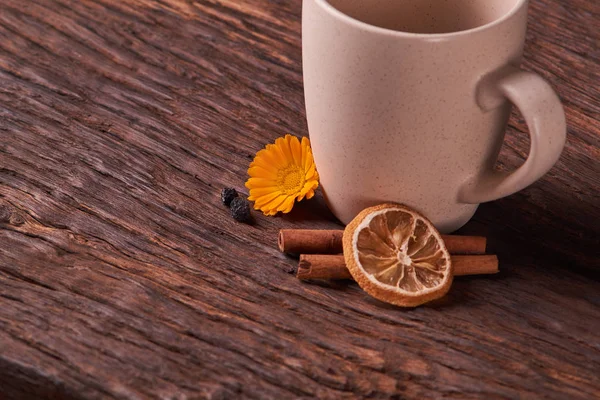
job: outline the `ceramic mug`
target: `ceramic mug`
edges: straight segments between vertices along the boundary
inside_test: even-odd
[[[303,64],[306,108],[310,139],[325,198],[332,211],[345,224],[364,208],[388,201],[403,203],[421,211],[443,232],[455,231],[471,218],[480,203],[507,196],[528,186],[545,174],[558,160],[567,137],[564,112],[558,97],[547,83],[537,75],[519,69],[525,39],[528,1],[522,0],[304,0],[302,22]],[[512,104],[517,106],[527,122],[531,143],[529,156],[523,165],[510,173],[498,172],[494,166],[502,144]]]

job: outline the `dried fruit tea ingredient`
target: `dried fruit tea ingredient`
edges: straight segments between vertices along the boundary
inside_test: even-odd
[[[428,219],[411,208],[396,204],[385,204],[363,210],[346,228],[343,237],[343,247],[346,266],[361,288],[377,299],[400,306],[413,307],[441,297],[447,293],[451,285],[453,274],[451,258],[441,236]]]
[[[234,219],[239,222],[246,222],[246,223],[251,221],[251,212],[249,204],[247,200],[241,197],[237,197],[232,200],[230,205],[231,209],[231,214]]]
[[[221,192],[221,199],[224,205],[228,206],[229,207],[231,203],[234,199],[238,197],[238,192],[233,188],[223,188]]]

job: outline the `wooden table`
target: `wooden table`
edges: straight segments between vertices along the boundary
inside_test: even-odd
[[[483,206],[461,233],[488,235],[491,250],[501,258],[499,276],[459,278],[443,301],[415,309],[398,309],[372,300],[353,283],[302,284],[292,274],[296,261],[278,253],[275,243],[279,228],[338,228],[320,197],[300,205],[287,217],[268,218],[257,214],[255,226],[234,223],[218,198],[222,186],[243,188],[247,166],[257,150],[283,134],[307,135],[303,102],[300,35],[301,1],[235,0],[0,0],[0,399],[65,399],[332,398],[514,398],[591,399],[600,397],[600,194],[600,3],[596,0],[532,0],[524,68],[543,74],[563,98],[570,132],[563,159],[542,180],[519,194]],[[527,130],[520,116],[513,115],[500,165],[508,170],[520,165],[528,150]]]

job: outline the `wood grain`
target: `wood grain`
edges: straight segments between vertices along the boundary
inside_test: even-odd
[[[557,90],[565,104],[570,133],[563,158],[547,176],[524,192],[483,206],[461,233],[489,236],[489,252],[500,255],[500,275],[457,280],[448,296],[438,303],[406,312],[369,299],[355,284],[300,284],[292,274],[296,261],[279,254],[276,243],[280,228],[340,229],[320,197],[299,206],[290,216],[272,218],[257,216],[255,226],[234,223],[218,199],[221,186],[243,187],[247,165],[256,151],[282,134],[306,135],[301,69],[299,1],[235,0],[0,0],[0,399],[117,399],[342,398],[516,398],[587,399],[600,397],[600,284],[600,195],[600,59],[598,22],[600,5],[596,0],[532,0],[524,68],[542,74]],[[509,170],[521,164],[528,150],[525,122],[514,114],[500,164]]]

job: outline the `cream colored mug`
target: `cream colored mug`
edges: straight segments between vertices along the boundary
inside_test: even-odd
[[[443,232],[455,231],[472,217],[479,204],[509,195],[533,183],[548,171],[558,160],[566,139],[566,126],[564,112],[558,97],[547,83],[537,75],[519,69],[526,33],[528,0],[304,0],[302,22],[303,61],[305,96],[309,133],[326,200],[333,213],[346,224],[363,208],[388,201],[403,203],[422,211]],[[503,141],[512,104],[517,106],[528,124],[531,141],[530,154],[523,165],[508,174],[493,169]]]

